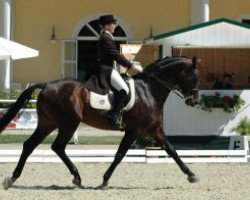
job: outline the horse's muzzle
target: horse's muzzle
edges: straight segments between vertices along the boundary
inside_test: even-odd
[[[185,102],[187,105],[192,107],[196,106],[199,102],[198,98],[199,96],[199,90],[197,89],[193,89],[191,93],[191,94],[190,98],[187,98]]]
[[[187,105],[193,107],[197,105],[198,103],[198,98],[195,96],[192,97],[187,99],[186,98],[185,102]]]

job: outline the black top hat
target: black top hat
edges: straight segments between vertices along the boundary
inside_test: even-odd
[[[106,15],[100,16],[99,21],[100,25],[103,25],[101,26],[111,23],[116,23],[117,20],[115,19],[113,15],[109,14],[111,15]]]

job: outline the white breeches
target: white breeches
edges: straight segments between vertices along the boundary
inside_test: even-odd
[[[113,69],[111,75],[111,85],[118,91],[125,90],[127,94],[129,93],[129,89],[127,85],[117,70]]]

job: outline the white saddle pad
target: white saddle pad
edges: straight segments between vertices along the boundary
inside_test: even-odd
[[[90,103],[91,107],[96,108],[94,109],[106,110],[110,110],[112,102],[110,102],[108,95],[109,94],[103,95],[102,95],[95,93],[91,91],[90,94]],[[127,111],[131,109],[133,106],[135,102],[135,89],[134,82],[133,78],[129,78],[129,84],[131,95],[129,102],[127,104],[124,109]]]

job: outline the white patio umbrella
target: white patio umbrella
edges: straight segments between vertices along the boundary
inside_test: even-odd
[[[39,51],[33,49],[20,44],[12,41],[7,40],[1,37],[0,38],[0,60],[5,60],[9,58],[16,60],[17,59],[27,58],[36,57],[39,55]]]
[[[12,41],[7,40],[1,37],[0,38],[0,61],[3,60],[7,61],[6,62],[0,63],[0,86],[4,88],[9,89],[10,87],[10,78],[11,74],[10,65],[10,59],[14,60],[18,59],[27,58],[36,57],[40,54],[39,53],[38,51],[20,44]],[[2,67],[1,65],[2,63]]]

